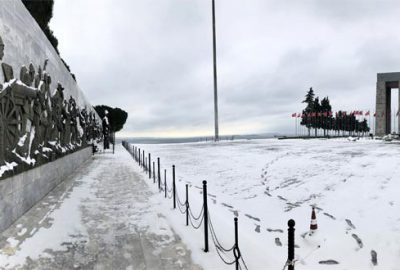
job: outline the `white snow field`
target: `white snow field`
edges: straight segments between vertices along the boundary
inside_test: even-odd
[[[389,270],[400,269],[400,144],[369,140],[349,141],[345,139],[315,140],[283,140],[269,139],[212,143],[163,144],[134,144],[152,155],[153,161],[160,157],[162,174],[167,168],[167,182],[170,187],[172,163],[176,165],[177,188],[182,202],[184,198],[185,184],[189,184],[190,203],[195,216],[200,212],[202,201],[201,189],[203,180],[208,180],[209,206],[210,216],[219,239],[225,247],[231,247],[234,242],[233,217],[238,214],[239,222],[239,245],[248,269],[283,269],[287,256],[287,221],[292,217],[296,222],[296,269],[380,269]],[[217,255],[210,238],[210,254],[203,253],[203,227],[198,230],[185,226],[185,216],[176,211],[171,211],[172,200],[164,199],[160,193],[160,200],[164,200],[165,212],[174,228],[191,250],[195,262],[199,263],[206,269],[234,269],[234,266],[226,266],[222,261],[216,266]],[[316,207],[318,228],[317,232],[310,236],[309,231],[312,205]],[[371,262],[371,252],[377,252],[377,266]],[[148,180],[149,185],[156,187],[152,180]],[[230,254],[226,259],[231,261],[234,255]],[[320,264],[324,261],[337,264]]]

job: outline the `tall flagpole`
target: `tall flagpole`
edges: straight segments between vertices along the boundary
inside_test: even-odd
[[[212,0],[212,17],[213,37],[213,62],[214,82],[214,110],[215,130],[215,141],[219,141],[219,136],[218,117],[218,107],[217,86],[217,69],[216,48],[216,35],[215,24],[216,26],[215,19],[215,0]]]

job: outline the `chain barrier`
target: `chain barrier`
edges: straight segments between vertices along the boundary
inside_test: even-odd
[[[193,215],[190,205],[189,208],[189,219],[191,226],[195,229],[199,229],[203,223],[204,219],[204,207],[203,205],[201,212],[200,210],[200,214],[197,218]],[[196,224],[195,226],[194,221],[198,221],[199,222],[197,226]]]
[[[185,207],[186,208],[186,204],[184,202],[183,205],[180,201],[179,196],[177,191],[176,193],[176,199],[178,203],[177,206],[178,204],[178,208],[181,213],[184,214],[186,213],[186,210],[187,209],[182,210],[182,207]]]
[[[222,261],[227,265],[232,265],[236,263],[236,269],[242,269],[248,270],[247,265],[242,255],[236,240],[235,244],[230,248],[224,248],[219,239],[218,238],[211,220],[210,214],[208,212],[208,223],[204,226],[208,226],[211,234],[211,238],[215,247],[216,252]],[[205,209],[203,204],[202,208],[198,216],[194,215],[188,201],[182,202],[177,191],[176,192],[176,201],[178,205],[179,212],[182,214],[188,214],[189,220],[192,227],[197,230],[204,224],[205,214],[204,215]],[[161,191],[166,191],[167,195],[167,198],[172,199],[173,197],[173,188],[169,189],[166,180],[164,180],[164,186],[159,187]],[[124,144],[124,146],[128,151],[136,160],[133,149],[129,152],[129,144]],[[288,265],[294,265],[295,261],[290,262],[289,259],[285,264],[283,270],[285,270]],[[234,259],[231,262],[228,258],[232,251]],[[237,219],[234,220],[237,222]],[[196,221],[198,224],[196,225]],[[235,226],[237,225],[235,222]],[[151,166],[151,164],[148,165]],[[153,172],[154,175],[154,169]]]
[[[197,221],[202,218],[204,219],[204,214],[203,216],[204,210],[204,204],[200,212],[200,214],[196,217],[194,216],[192,212],[191,207],[189,207],[189,213],[192,218]]]
[[[226,252],[230,252],[234,249],[235,245],[234,245],[230,248],[229,249],[223,248],[222,244],[220,242],[216,236],[216,235],[211,219],[210,214],[209,216],[209,226],[211,234],[215,236],[216,244],[222,251]]]

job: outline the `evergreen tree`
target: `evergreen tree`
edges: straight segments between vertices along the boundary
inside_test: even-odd
[[[49,26],[49,23],[53,16],[53,12],[54,0],[44,0],[40,1],[26,0],[22,0],[22,2],[30,13],[46,36],[49,41],[59,56],[60,54],[58,48],[58,40]],[[76,81],[75,75],[71,73],[70,68],[65,61],[61,57],[61,60],[75,81]]]
[[[326,97],[322,99],[321,103],[322,121],[322,127],[324,131],[324,136],[326,136],[326,131],[332,129],[332,116],[331,111],[332,113],[332,108],[328,97]]]
[[[98,114],[101,119],[105,116],[105,110],[109,111],[108,112],[108,118],[110,123],[110,127],[111,131],[116,132],[120,131],[123,127],[127,119],[128,115],[128,113],[123,110],[119,108],[113,108],[106,105],[98,105],[94,107],[94,108]]]
[[[313,106],[315,115],[314,113],[315,118],[314,116],[313,119],[313,126],[315,131],[315,135],[317,138],[317,130],[322,127],[321,120],[322,119],[321,114],[321,109],[322,109],[321,105],[319,101],[319,97],[316,97],[314,100],[314,104]]]
[[[311,118],[312,120],[311,113],[313,112],[314,104],[314,95],[315,95],[313,90],[312,87],[311,87],[307,93],[304,100],[303,99],[302,103],[306,103],[306,107],[302,112],[302,119],[300,123],[300,124],[306,126],[308,130],[308,136],[310,136],[310,130],[312,127],[312,123]]]

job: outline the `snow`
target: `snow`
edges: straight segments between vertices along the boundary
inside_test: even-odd
[[[33,229],[30,233],[33,237],[26,241],[21,242],[12,237],[7,239],[9,246],[10,254],[0,253],[0,265],[2,266],[11,267],[23,264],[27,257],[34,260],[40,258],[50,257],[52,254],[45,251],[58,250],[63,249],[67,250],[67,247],[63,246],[61,243],[69,241],[74,233],[79,233],[83,237],[87,236],[85,227],[81,223],[80,201],[88,196],[90,193],[89,183],[85,183],[75,189],[73,193],[69,193],[69,197],[66,198],[67,192],[62,195],[60,199],[63,203],[60,205],[55,204],[51,206],[49,212],[39,221],[39,225],[46,220],[52,220],[52,226],[45,226]],[[22,228],[18,234],[19,236],[23,235],[27,232],[27,228]]]
[[[282,269],[287,257],[287,221],[292,217],[296,222],[296,269],[320,269],[326,267],[330,269],[397,269],[400,262],[400,199],[398,195],[400,184],[397,180],[400,170],[400,145],[381,141],[337,139],[325,140],[269,140],[237,141],[213,143],[135,145],[152,155],[152,160],[161,159],[161,173],[167,168],[167,183],[171,182],[171,165],[176,164],[177,185],[178,193],[183,201],[185,184],[189,184],[190,202],[195,215],[200,212],[202,201],[201,189],[203,179],[208,181],[208,195],[210,213],[217,235],[226,248],[233,244],[233,218],[237,212],[239,219],[239,245],[249,269]],[[202,230],[197,231],[184,227],[185,217],[171,210],[171,200],[165,200],[165,204],[167,216],[175,229],[192,250],[193,259],[207,269],[215,269],[217,256],[212,249],[213,259],[206,257],[200,248],[203,244]],[[316,233],[309,235],[312,206],[316,206],[318,229]],[[378,265],[373,267],[371,260],[371,251],[377,251]],[[319,264],[319,261],[336,260],[339,264],[326,266]],[[231,269],[220,261],[217,269]],[[276,241],[281,242],[282,246],[277,246]]]
[[[5,162],[5,165],[1,166],[0,167],[0,175],[1,177],[4,173],[5,172],[11,170],[18,165],[16,162],[10,162],[12,163]]]

